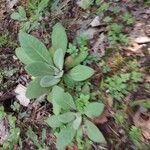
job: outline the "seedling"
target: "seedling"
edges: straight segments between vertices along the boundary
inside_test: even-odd
[[[47,7],[49,0],[41,0],[40,3],[37,4],[37,2],[33,2],[28,4],[33,4],[29,6],[33,9],[33,14],[32,12],[28,18],[27,15],[27,14],[24,8],[21,6],[18,7],[18,11],[11,14],[11,18],[20,22],[21,24],[21,30],[28,32],[28,33],[39,26],[39,18],[41,17],[41,13],[42,13],[45,7]]]
[[[90,96],[81,94],[79,98],[78,98],[74,101],[72,96],[67,92],[64,92],[64,89],[58,86],[54,86],[52,90],[50,101],[52,100],[53,106],[54,115],[49,117],[46,122],[48,123],[48,125],[58,132],[56,136],[57,137],[56,146],[59,149],[63,149],[74,141],[74,139],[78,134],[78,132],[81,132],[81,136],[83,137],[84,131],[86,128],[89,139],[95,142],[101,143],[105,142],[105,140],[102,134],[96,126],[91,122],[89,118],[93,118],[99,116],[103,112],[104,108],[104,104],[99,102],[90,102]]]
[[[132,25],[134,22],[134,20],[131,14],[127,12],[122,16],[123,21],[127,23],[127,25]]]

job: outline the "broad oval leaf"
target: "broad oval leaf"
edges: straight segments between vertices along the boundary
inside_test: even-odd
[[[86,123],[88,137],[93,141],[99,143],[104,143],[105,141],[105,139],[103,135],[97,127],[91,122],[87,120]]]
[[[54,86],[52,90],[52,98],[56,103],[60,101],[60,98],[61,100],[64,96],[64,89],[58,86]]]
[[[58,134],[56,143],[56,147],[58,150],[62,150],[67,146],[72,143],[72,141],[76,133],[76,131],[71,127],[67,127],[62,129],[61,130],[59,134]]]
[[[62,49],[64,53],[65,54],[67,47],[68,40],[67,37],[65,30],[65,29],[62,25],[61,23],[58,23],[54,25],[52,33],[52,47],[55,49],[53,50]]]
[[[34,62],[30,64],[25,67],[25,70],[31,75],[35,77],[38,76],[53,75],[54,75],[54,69],[47,64],[48,63],[40,62]]]
[[[48,88],[44,88],[40,86],[40,82],[41,78],[39,77],[36,78],[32,81],[31,81],[27,87],[27,89],[26,94],[27,98],[32,99],[33,98],[37,98],[42,95],[48,92]]]
[[[74,120],[72,125],[75,130],[76,130],[80,127],[82,120],[82,118],[80,114],[77,114],[76,117],[76,119]]]
[[[18,57],[21,62],[27,65],[33,62],[33,60],[29,57],[28,56],[24,50],[24,49],[20,47],[16,49],[15,52],[16,56]]]
[[[91,118],[96,117],[100,115],[101,115],[102,111],[103,113],[104,108],[104,104],[103,103],[93,102],[91,103],[89,103],[86,108],[85,112],[87,116]]]
[[[54,63],[57,68],[61,70],[63,69],[64,61],[64,54],[62,49],[57,49],[54,54]]]
[[[41,79],[40,84],[42,87],[50,87],[55,85],[60,82],[60,78],[55,78],[55,77],[51,75],[47,75],[45,76]]]
[[[59,116],[55,115],[51,116],[46,120],[46,122],[51,128],[56,128],[61,126],[62,124],[59,120]]]
[[[76,107],[72,97],[68,92],[66,93],[65,94],[64,89],[58,86],[54,86],[52,90],[52,96],[54,101],[60,106],[62,107],[60,108],[71,110],[69,109],[74,109],[75,111]]]
[[[87,66],[81,65],[79,65],[70,70],[68,74],[71,78],[72,79],[75,81],[83,81],[89,78],[94,74],[94,70],[91,68]]]
[[[21,18],[23,17],[17,12],[15,12],[11,14],[11,19],[19,21],[21,21],[25,18]]]
[[[52,64],[52,61],[51,56],[44,44],[39,40],[36,38],[26,33],[22,32],[20,32],[19,35],[19,41],[21,45],[21,46],[24,50],[28,56],[29,57],[34,61],[41,61],[46,62],[50,64]]]
[[[62,99],[61,105],[65,108],[70,109],[74,109],[75,110],[76,109],[76,105],[75,104],[72,96],[67,92],[65,93],[64,94],[64,99]]]
[[[58,116],[60,122],[65,123],[67,123],[73,121],[75,118],[75,113],[71,112],[67,112],[63,114]]]

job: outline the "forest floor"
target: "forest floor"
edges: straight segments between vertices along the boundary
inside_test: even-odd
[[[150,0],[96,0],[91,3],[87,0],[54,0],[49,3],[40,14],[41,15],[29,28],[25,30],[39,39],[49,48],[51,47],[51,34],[53,25],[59,21],[65,28],[70,43],[77,43],[77,41],[84,43],[89,50],[89,54],[83,63],[92,67],[96,72],[90,83],[96,88],[91,91],[90,96],[100,100],[106,105],[104,111],[100,116],[93,119],[93,121],[97,126],[104,136],[106,141],[105,143],[97,143],[84,139],[81,148],[77,145],[65,148],[71,150],[76,150],[81,149],[86,150],[135,150],[139,149],[146,150],[150,149]],[[27,27],[27,21],[21,20],[11,17],[13,13],[18,11],[18,7],[21,6],[26,10],[28,20],[33,19],[33,15],[40,0],[35,1],[31,0],[1,0],[0,3],[0,141],[1,149],[26,150],[49,149],[56,150],[55,145],[56,139],[50,127],[45,123],[45,119],[52,113],[52,105],[47,101],[45,97],[41,97],[33,100],[26,101],[22,95],[31,79],[24,69],[24,65],[19,61],[15,54],[15,49],[19,46],[18,37],[19,31]],[[76,93],[81,93],[81,84],[76,87]]]

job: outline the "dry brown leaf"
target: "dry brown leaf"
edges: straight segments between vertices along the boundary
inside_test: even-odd
[[[141,129],[142,133],[142,134],[146,139],[150,140],[150,112],[144,112],[140,110],[142,109],[139,109],[135,114],[133,117],[133,119],[135,126]]]
[[[145,36],[141,36],[141,37],[136,38],[134,41],[139,44],[143,44],[148,43],[150,42],[150,38]]]
[[[132,42],[132,46],[128,47],[127,49],[135,53],[141,53],[141,49],[143,48],[143,45],[139,45],[138,43],[134,42]]]
[[[5,139],[6,141],[9,135],[9,132],[7,124],[4,119],[1,119],[0,122],[0,146],[1,144],[2,146],[5,141]]]
[[[24,85],[19,84],[14,91],[16,94],[16,98],[19,100],[20,104],[26,107],[29,105],[30,101],[25,95],[26,91],[26,87],[22,86]]]

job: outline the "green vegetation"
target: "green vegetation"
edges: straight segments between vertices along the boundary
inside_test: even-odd
[[[142,149],[147,150],[149,142],[149,125],[148,127],[149,119],[150,100],[149,57],[148,41],[139,44],[134,38],[135,34],[140,40],[141,32],[137,31],[142,22],[143,27],[142,32],[149,36],[147,19],[149,13],[147,10],[149,3],[147,0],[144,1],[136,0],[124,2],[120,1],[88,0],[70,1],[72,0],[28,0],[24,2],[21,1],[13,5],[9,14],[4,12],[4,23],[0,23],[0,61],[0,98],[0,128],[0,136],[6,132],[6,136],[0,137],[0,150],[26,149],[49,150],[47,149],[66,150],[114,149]],[[20,91],[16,93],[16,89],[21,86]],[[11,24],[6,26],[7,22]]]
[[[92,118],[98,116],[102,113],[104,109],[104,105],[103,103],[95,102],[91,102],[89,101],[90,97],[89,95],[85,95],[81,94],[79,98],[77,98],[74,103],[73,97],[67,92],[65,92],[62,88],[58,86],[54,86],[51,93],[52,97],[53,109],[55,115],[50,116],[47,121],[48,125],[54,129],[54,132],[57,138],[56,145],[57,149],[62,149],[71,144],[72,143],[74,138],[79,138],[77,133],[80,131],[83,134],[83,126],[87,129],[87,133],[89,138],[93,141],[103,143],[105,140],[102,134],[98,129],[87,117]],[[83,138],[85,136],[84,135],[79,135]]]

